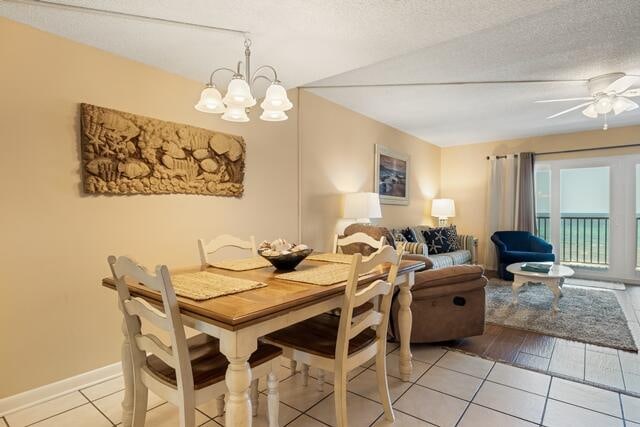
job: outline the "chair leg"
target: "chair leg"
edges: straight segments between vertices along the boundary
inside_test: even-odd
[[[307,364],[302,364],[301,370],[302,380],[304,386],[308,386],[309,370],[309,365]]]
[[[216,410],[217,416],[221,416],[224,415],[225,407],[225,396],[224,394],[219,396],[216,399]]]
[[[385,351],[378,351],[376,358],[376,370],[379,398],[382,403],[386,420],[392,423],[395,419],[391,403],[389,392],[387,376]]]
[[[334,382],[334,400],[336,416],[336,427],[348,427],[347,404],[347,373],[340,369],[335,371]]]
[[[321,369],[318,369],[317,388],[318,391],[322,392],[324,388],[325,378],[325,371]]]
[[[254,379],[251,383],[250,390],[250,396],[252,407],[252,413],[253,417],[256,417],[258,412],[258,401],[259,393],[258,384],[259,380],[258,379]]]
[[[295,376],[297,364],[296,360],[291,360],[290,362],[290,366],[291,374]]]
[[[279,419],[279,403],[278,380],[274,370],[273,370],[267,375],[268,399],[268,413],[269,427],[278,427]]]
[[[145,384],[143,384],[139,377],[138,372],[133,375],[137,378],[134,378],[134,389],[133,406],[132,427],[142,427],[145,425],[145,421],[147,409],[148,395],[148,390]]]
[[[195,427],[195,405],[192,399],[183,399],[179,404],[179,427]]]

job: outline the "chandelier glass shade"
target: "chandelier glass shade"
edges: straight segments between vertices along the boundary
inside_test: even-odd
[[[247,39],[245,43],[245,75],[239,73],[242,62],[238,62],[237,67],[235,71],[229,68],[218,68],[212,72],[208,83],[202,91],[198,102],[195,106],[196,110],[206,113],[221,114],[223,120],[235,122],[246,122],[250,120],[247,114],[247,109],[256,105],[257,102],[252,91],[257,80],[264,79],[270,82],[263,101],[260,106],[264,110],[259,119],[266,121],[283,121],[289,119],[285,112],[294,107],[287,95],[286,89],[281,85],[274,67],[267,65],[258,67],[252,75],[250,67],[250,49],[251,41]],[[224,98],[213,82],[214,75],[220,71],[226,71],[234,74],[228,85]],[[273,77],[263,73],[270,70]]]

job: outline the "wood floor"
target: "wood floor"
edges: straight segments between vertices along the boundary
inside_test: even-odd
[[[446,343],[444,346],[498,361],[502,361],[519,366],[635,394],[640,396],[640,355],[634,353],[562,339],[531,332],[491,324],[487,324],[484,335]],[[636,341],[640,345],[640,287],[627,285],[626,291],[614,291],[627,318],[629,327]]]

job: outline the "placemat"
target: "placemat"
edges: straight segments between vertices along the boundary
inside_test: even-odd
[[[210,265],[214,267],[233,271],[244,271],[262,268],[267,267],[272,265],[268,260],[258,256],[256,257],[229,260],[217,261]]]
[[[347,281],[351,266],[347,264],[332,263],[304,270],[296,271],[277,275],[276,278],[287,280],[322,286],[328,286],[337,283]]]
[[[177,295],[200,301],[222,296],[241,292],[267,286],[266,284],[259,282],[244,279],[240,279],[203,271],[200,272],[177,274],[171,277],[174,289]]]
[[[316,254],[312,254],[306,258],[310,260],[321,261],[337,263],[346,264],[350,264],[353,260],[353,255],[349,254],[335,253],[320,253]]]

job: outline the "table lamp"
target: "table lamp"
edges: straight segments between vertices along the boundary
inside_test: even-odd
[[[439,226],[443,227],[448,225],[448,218],[455,217],[455,205],[453,199],[432,199],[431,215],[439,218]]]
[[[365,223],[369,223],[372,218],[382,218],[379,196],[377,193],[369,192],[360,192],[358,193],[349,193],[344,195],[344,205],[343,218],[356,220],[356,222]]]

